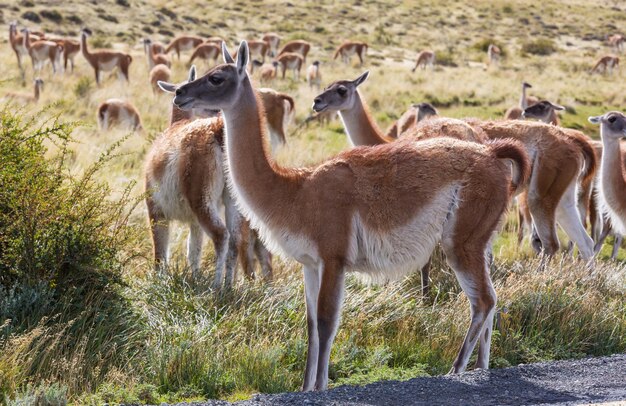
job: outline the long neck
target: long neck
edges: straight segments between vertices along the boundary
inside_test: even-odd
[[[153,66],[154,68],[155,62],[154,54],[155,56],[154,49],[154,45],[152,44],[151,43],[148,47],[148,59],[149,65],[152,69]]]
[[[520,106],[522,110],[524,110],[528,107],[527,103],[526,94],[526,86],[522,85],[522,91],[520,101]]]
[[[86,38],[87,36],[83,33],[81,36],[81,50],[86,59],[91,62],[91,55],[88,49]]]
[[[40,85],[37,83],[35,83],[34,94],[35,100],[39,100],[40,96]]]
[[[623,202],[626,197],[626,183],[624,179],[619,140],[602,135],[602,140],[603,146],[601,162],[602,188],[603,192],[606,196],[607,202],[612,203]]]
[[[281,213],[279,205],[283,202],[294,202],[299,178],[294,171],[290,171],[275,164],[270,157],[269,147],[265,139],[264,129],[266,124],[259,100],[247,77],[242,84],[243,89],[237,101],[232,109],[223,110],[226,138],[226,151],[230,173],[235,190],[243,201],[244,206],[248,207],[257,217],[265,221]]]
[[[384,144],[388,142],[382,133],[366,110],[358,90],[355,95],[355,101],[352,109],[339,111],[339,114],[343,122],[349,138],[351,142],[354,146],[369,145],[375,145]]]
[[[27,49],[31,48],[30,47],[30,35],[28,30],[26,30],[23,37],[23,46]]]
[[[9,30],[9,38],[12,45],[13,45],[15,38],[15,33],[14,29],[12,25],[10,25]]]

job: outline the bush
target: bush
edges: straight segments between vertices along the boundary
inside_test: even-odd
[[[486,53],[488,50],[490,44],[493,44],[499,48],[501,52],[501,55],[503,58],[507,56],[505,45],[499,41],[490,38],[486,38],[478,41],[472,45],[472,48],[482,53]]]
[[[28,11],[22,14],[22,18],[31,21],[35,23],[40,23],[41,21],[41,19],[39,15],[35,12],[31,11]]]
[[[538,39],[534,41],[526,42],[522,45],[521,52],[522,56],[525,56],[529,54],[536,55],[544,56],[549,55],[557,51],[556,43],[550,39]]]
[[[22,389],[27,382],[56,381],[74,391],[97,386],[112,369],[123,368],[128,369],[143,341],[140,320],[122,295],[122,270],[131,265],[138,230],[128,225],[128,218],[137,201],[129,198],[130,186],[118,201],[110,201],[108,185],[95,181],[95,176],[109,162],[116,144],[79,178],[70,173],[66,164],[70,158],[69,146],[73,126],[53,118],[37,125],[37,117],[23,117],[12,113],[6,106],[0,113],[0,200],[0,356],[0,399]],[[58,152],[50,159],[45,159],[46,145],[52,145]]]
[[[63,16],[56,10],[47,10],[45,9],[40,12],[41,16],[52,21],[56,23],[60,23],[63,19]]]

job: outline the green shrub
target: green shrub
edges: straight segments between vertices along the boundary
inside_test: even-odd
[[[115,145],[81,176],[74,176],[67,168],[73,124],[60,123],[55,117],[37,124],[38,116],[27,117],[12,113],[6,106],[0,113],[0,182],[3,186],[0,196],[0,330],[0,378],[8,377],[9,382],[0,384],[0,397],[12,396],[30,382],[58,382],[74,392],[97,386],[110,371],[123,367],[129,369],[130,360],[135,359],[143,341],[142,321],[121,294],[123,288],[122,273],[126,266],[132,265],[137,229],[128,225],[128,218],[137,201],[129,198],[130,186],[117,201],[110,200],[108,185],[95,181],[95,175],[102,170],[113,156]],[[51,145],[56,152],[47,160],[47,145]]]
[[[472,45],[472,49],[473,49],[482,53],[486,53],[488,51],[489,45],[493,44],[499,48],[501,52],[501,56],[504,58],[507,54],[506,48],[502,42],[495,40],[491,38],[486,38],[480,40],[476,42]]]
[[[536,40],[523,43],[521,50],[522,57],[530,54],[543,56],[550,55],[557,51],[557,47],[555,43],[550,39],[541,38]]]

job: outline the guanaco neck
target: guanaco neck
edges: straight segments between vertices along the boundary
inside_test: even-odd
[[[612,138],[602,135],[602,141],[603,145],[601,163],[602,187],[606,202],[612,204],[616,204],[624,201],[626,190],[626,186],[624,176],[624,170],[621,156],[619,139]]]
[[[40,97],[40,85],[39,83],[35,83],[34,90],[34,97],[36,101],[38,101]]]
[[[170,121],[170,126],[174,125],[175,123],[180,122],[185,120],[189,120],[193,117],[193,113],[191,110],[187,111],[185,111],[177,107],[175,106],[177,105],[172,104],[172,109]]]
[[[243,89],[232,109],[223,110],[226,139],[226,154],[234,188],[243,200],[244,205],[249,207],[260,220],[265,221],[273,217],[273,222],[280,221],[275,215],[281,216],[282,210],[276,205],[282,202],[291,202],[295,201],[297,190],[303,178],[296,175],[297,172],[278,166],[270,157],[269,147],[265,138],[264,129],[266,125],[264,115],[261,110],[260,103],[248,77],[245,77],[242,84]]]
[[[27,29],[24,33],[23,38],[23,45],[28,51],[30,48],[30,35],[28,30]]]
[[[92,56],[88,49],[87,42],[87,35],[83,32],[81,35],[81,51],[83,55],[92,66],[95,66]]]
[[[384,144],[389,142],[382,133],[366,109],[361,98],[360,94],[357,89],[355,96],[355,101],[352,109],[338,111],[351,143],[355,146],[360,146],[364,145],[368,146],[375,145]]]
[[[526,91],[526,87],[523,83],[522,88],[522,92],[520,100],[520,106],[522,110],[524,110],[528,107],[527,100]]]

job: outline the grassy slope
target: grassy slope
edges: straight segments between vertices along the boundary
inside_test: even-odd
[[[21,20],[24,12],[58,11],[62,19],[58,24],[42,16],[40,27],[46,31],[75,36],[83,24],[95,30],[94,43],[129,50],[133,56],[130,87],[110,78],[100,90],[95,87],[91,70],[81,56],[77,57],[77,70],[73,75],[52,76],[47,69],[42,75],[47,84],[41,105],[51,103],[50,113],[61,113],[65,120],[79,120],[86,124],[77,130],[73,166],[78,172],[90,165],[108,146],[125,135],[123,131],[100,133],[95,127],[96,105],[110,97],[128,97],[139,108],[148,134],[131,136],[103,177],[119,192],[131,181],[141,182],[143,159],[153,137],[166,126],[170,100],[167,96],[154,97],[148,87],[146,62],[139,41],[145,34],[165,42],[180,31],[223,36],[231,47],[241,38],[255,38],[265,31],[277,31],[286,39],[305,38],[314,44],[308,60],[321,59],[324,81],[356,77],[363,69],[347,67],[331,60],[333,48],[345,39],[360,39],[370,44],[366,68],[373,72],[361,89],[382,129],[387,127],[410,103],[424,100],[434,102],[445,116],[496,118],[517,101],[520,81],[531,81],[533,93],[568,106],[569,112],[562,116],[564,125],[580,128],[596,138],[598,129],[587,124],[586,116],[622,107],[626,102],[623,74],[617,80],[585,73],[597,57],[611,51],[600,41],[607,34],[623,29],[626,7],[618,2],[571,0],[564,4],[554,1],[479,1],[429,2],[333,1],[293,2],[293,7],[277,1],[179,1],[130,1],[130,8],[112,1],[74,5],[62,1],[4,2],[0,21]],[[232,321],[226,315],[235,298],[219,303],[186,291],[176,275],[170,280],[152,282],[142,276],[149,265],[128,272],[139,277],[132,296],[154,328],[163,328],[151,353],[141,359],[147,363],[145,376],[129,376],[120,370],[109,382],[137,384],[145,380],[158,386],[160,391],[174,393],[190,386],[192,393],[216,396],[297,388],[305,342],[285,337],[302,336],[304,326],[299,278],[294,263],[278,263],[285,286],[275,288],[241,288],[242,305],[262,310],[266,295],[286,295],[285,306],[272,302],[282,324],[274,335],[271,328],[261,328],[263,321],[275,316],[270,310],[233,311]],[[442,372],[456,349],[466,315],[466,299],[449,299],[455,285],[446,278],[439,289],[443,296],[429,317],[408,327],[384,313],[383,298],[392,298],[402,286],[383,288],[354,287],[365,299],[354,298],[348,305],[350,317],[360,320],[365,316],[357,310],[361,299],[380,309],[379,326],[369,332],[384,336],[370,339],[353,321],[344,321],[333,360],[337,382],[408,375]],[[338,120],[325,129],[312,125],[293,134],[277,158],[287,164],[309,164],[349,147]],[[578,349],[549,355],[547,348],[561,348],[548,338],[541,344],[540,328],[528,335],[518,323],[513,330],[528,348],[494,344],[496,364],[596,352]],[[21,85],[15,59],[6,42],[7,31],[0,40],[0,56],[5,63],[0,75],[0,95]],[[298,123],[307,116],[315,92],[289,79],[271,85],[296,97]],[[409,72],[416,52],[430,47],[459,67],[437,67],[435,71]],[[475,44],[491,38],[500,43],[507,55],[499,69],[485,70],[474,63],[484,63],[485,55]],[[560,50],[548,57],[520,56],[521,45],[538,37],[552,39]],[[497,240],[495,252],[507,262],[528,254],[528,246],[518,249],[510,232]],[[404,290],[400,298],[390,302],[405,310],[398,319],[424,311]],[[229,356],[223,347],[217,356],[205,348],[242,341],[247,343]],[[453,325],[433,322],[459,310],[454,334],[445,334]],[[174,81],[185,78],[187,55],[174,65]],[[503,276],[512,270],[533,267],[533,262],[515,262],[502,268]],[[550,292],[541,278],[521,285],[540,292]],[[500,296],[519,282],[515,277],[502,277]],[[610,306],[624,306],[619,289],[610,291]],[[429,351],[429,344],[417,342],[430,336],[446,350]],[[180,254],[186,230],[177,229],[174,236]],[[216,365],[184,364],[195,357],[199,360],[221,360]],[[142,206],[134,212],[134,222],[145,223],[145,212]],[[137,250],[149,257],[150,243],[147,236]],[[523,306],[527,294],[520,292],[516,304]],[[619,333],[624,327],[624,319],[613,321]],[[175,310],[161,314],[155,303]],[[253,333],[262,337],[260,344],[249,341]],[[618,281],[624,281],[624,271],[616,272]],[[73,395],[87,388],[76,384]],[[28,67],[26,75],[29,83],[33,73]],[[406,334],[414,334],[416,339],[406,339]],[[248,325],[251,314],[256,325]],[[215,323],[216,317],[229,323]]]

